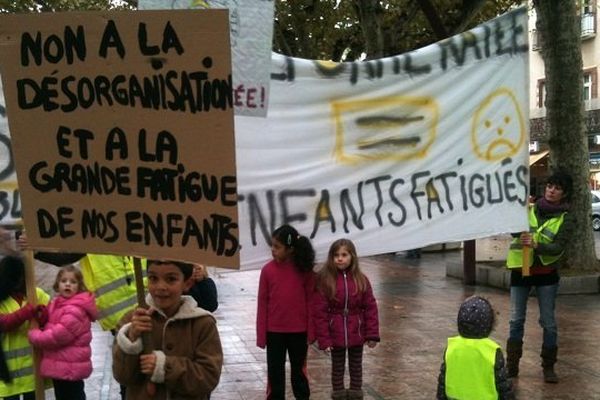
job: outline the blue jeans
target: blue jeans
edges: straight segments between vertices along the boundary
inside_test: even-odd
[[[536,293],[540,312],[539,323],[543,330],[543,347],[557,347],[557,326],[555,318],[555,302],[559,285],[558,283],[553,285],[535,286]],[[510,291],[510,321],[509,340],[513,340],[517,341],[523,339],[527,307],[527,303],[531,287],[527,286],[511,286]]]

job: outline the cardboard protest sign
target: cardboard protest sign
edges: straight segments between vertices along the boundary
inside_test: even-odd
[[[228,16],[227,10],[104,12],[4,15],[0,17],[0,67],[25,223],[29,240],[34,248],[81,252],[121,254],[202,262],[213,265],[233,267],[239,266],[235,150]]]

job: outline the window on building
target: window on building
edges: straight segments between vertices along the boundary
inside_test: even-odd
[[[583,99],[584,101],[591,100],[592,96],[592,77],[591,73],[584,73],[583,78]]]
[[[540,50],[541,48],[540,36],[536,29],[534,29],[530,32],[532,33],[531,40],[531,49],[534,51]]]
[[[545,81],[546,80],[538,80],[537,91],[537,99],[538,107],[541,108],[545,107],[546,94]]]
[[[590,14],[594,14],[594,6],[595,1],[593,0],[582,0],[581,3],[581,14],[583,15]]]
[[[582,38],[589,38],[595,36],[595,31],[596,27],[595,20],[595,16],[596,0],[582,0],[580,4],[581,4],[580,16],[581,20],[581,34]]]

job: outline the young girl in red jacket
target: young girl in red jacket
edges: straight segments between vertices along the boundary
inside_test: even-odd
[[[258,294],[257,325],[257,346],[267,350],[267,363],[268,375],[267,400],[285,400],[285,372],[286,352],[289,357],[291,369],[291,381],[295,399],[309,399],[310,395],[309,383],[306,374],[306,363],[308,342],[313,340],[312,324],[310,317],[310,307],[311,295],[314,289],[314,266],[315,252],[308,238],[300,235],[294,228],[285,224],[273,232],[271,240],[271,251],[273,259],[262,268],[260,278]]]
[[[52,378],[56,400],[85,400],[84,379],[90,376],[92,371],[91,350],[90,344],[92,339],[91,323],[97,319],[98,313],[93,295],[86,290],[81,272],[73,266],[67,266],[61,268],[56,277],[53,289],[59,294],[50,303],[47,308],[48,322],[39,328],[30,330],[28,336],[32,345],[42,349],[42,358],[40,366],[40,372],[43,377]]]
[[[317,341],[320,349],[331,353],[332,367],[331,379],[332,383],[332,399],[363,399],[362,382],[362,360],[364,343],[372,349],[380,341],[377,304],[369,280],[360,270],[356,248],[350,240],[340,238],[331,245],[326,263],[317,276],[317,290],[314,296],[313,313]],[[344,384],[345,362],[347,352],[350,377],[350,388],[346,390]]]

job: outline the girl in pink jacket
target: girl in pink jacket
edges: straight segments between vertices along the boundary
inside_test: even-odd
[[[81,272],[73,266],[62,267],[57,275],[53,288],[59,294],[50,303],[47,309],[48,319],[47,323],[38,329],[29,330],[29,340],[34,346],[42,349],[42,358],[40,368],[42,376],[53,379],[56,400],[85,400],[84,379],[90,376],[92,371],[91,352],[90,344],[92,339],[91,322],[97,320],[98,314],[93,295],[85,289]]]
[[[339,239],[331,245],[326,263],[318,273],[317,282],[317,291],[313,298],[313,314],[316,336],[319,348],[331,353],[332,365],[331,379],[332,383],[332,399],[363,399],[362,382],[362,363],[363,347],[365,343],[372,349],[380,341],[377,305],[368,279],[360,270],[355,246],[349,239]],[[345,362],[347,352],[350,378],[350,388],[346,390],[344,384]]]

